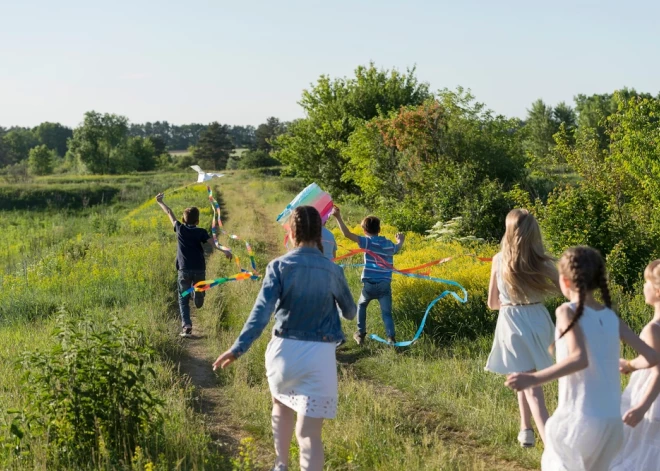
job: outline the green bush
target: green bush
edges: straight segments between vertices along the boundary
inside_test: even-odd
[[[121,326],[115,318],[101,327],[88,321],[67,320],[61,315],[54,336],[56,343],[49,352],[25,352],[19,366],[24,369],[23,384],[27,399],[27,409],[15,415],[10,432],[17,440],[16,453],[29,453],[31,440],[40,438],[48,442],[49,468],[71,468],[92,461],[96,466],[130,462],[137,446],[146,439],[161,433],[162,423],[161,409],[162,401],[151,393],[151,377],[156,375],[150,364],[152,352],[146,345],[144,335],[133,326]]]

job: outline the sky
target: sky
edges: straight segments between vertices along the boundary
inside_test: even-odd
[[[660,1],[540,1],[474,0],[436,1],[342,0],[325,1],[179,0],[114,0],[108,3],[92,0],[0,0],[0,126],[33,126],[48,120],[74,127],[81,123],[86,110],[126,115],[132,123],[165,120],[175,124],[219,122],[234,125],[258,125],[271,115],[287,121],[305,116],[298,103],[302,92],[324,74],[333,77],[349,77],[357,66],[373,62],[380,68],[405,70],[415,65],[418,79],[430,83],[431,90],[469,88],[475,97],[497,113],[523,118],[533,101],[540,98],[552,105],[562,101],[572,103],[576,94],[608,93],[625,86],[656,95],[660,90]]]

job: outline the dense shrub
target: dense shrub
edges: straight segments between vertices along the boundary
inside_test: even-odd
[[[67,320],[62,316],[54,333],[55,344],[50,351],[24,353],[20,366],[24,371],[23,384],[28,400],[27,410],[17,413],[11,424],[11,433],[17,438],[17,450],[30,451],[22,446],[24,439],[41,437],[48,442],[49,468],[70,469],[91,461],[96,465],[129,462],[138,444],[153,434],[158,434],[162,424],[160,408],[163,402],[152,394],[150,386],[154,370],[150,367],[151,351],[146,345],[144,335],[132,326],[121,326],[115,318],[101,327],[90,322]]]

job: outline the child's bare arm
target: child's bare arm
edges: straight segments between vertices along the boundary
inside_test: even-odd
[[[491,268],[491,275],[489,285],[488,299],[487,302],[489,309],[495,310],[499,310],[501,306],[499,298],[499,289],[497,285],[496,270],[496,264],[494,261]]]
[[[351,232],[347,227],[342,219],[339,207],[334,206],[332,215],[333,214],[337,221],[339,227],[343,235],[350,240],[357,243],[359,240],[359,236]]]
[[[395,254],[400,252],[401,249],[405,240],[405,234],[400,232],[398,233],[397,233],[395,237],[397,242],[395,246]]]
[[[587,368],[589,363],[584,335],[579,324],[577,324],[564,336],[568,352],[567,357],[554,365],[542,370],[532,373],[517,373],[508,375],[505,385],[515,390],[519,391],[538,386],[548,382],[581,370]],[[567,328],[574,314],[566,305],[562,305],[556,310],[557,328],[563,331]]]
[[[638,403],[633,405],[623,416],[623,422],[630,426],[634,427],[641,421],[646,413],[654,402],[660,392],[660,366],[655,366],[650,373],[650,381],[646,389],[642,398]],[[656,351],[660,351],[660,326],[652,322],[647,331],[642,333],[643,340],[647,341],[650,346]]]
[[[653,367],[660,362],[660,354],[641,339],[630,329],[624,321],[620,319],[619,321],[620,327],[620,336],[621,340],[638,352],[639,356],[632,360],[626,363],[627,368],[620,364],[621,370],[624,374],[639,369],[644,369]]]
[[[164,194],[160,193],[156,196],[156,200],[159,205],[168,216],[173,226],[177,223],[177,219],[175,215],[171,209],[163,202]]]

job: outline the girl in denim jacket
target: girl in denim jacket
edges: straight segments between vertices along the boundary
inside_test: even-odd
[[[226,367],[247,351],[250,346],[261,334],[270,320],[271,312],[276,311],[273,335],[266,352],[266,367],[269,386],[273,399],[272,422],[277,460],[273,470],[286,471],[288,464],[289,450],[294,428],[299,445],[301,470],[314,471],[324,469],[324,454],[321,439],[323,420],[336,417],[337,395],[336,345],[344,340],[339,316],[349,320],[355,319],[357,309],[342,269],[323,256],[321,218],[315,207],[303,206],[295,209],[292,215],[291,237],[296,247],[285,255],[274,260],[268,265],[259,295],[239,337],[230,349],[218,357],[213,367]]]

